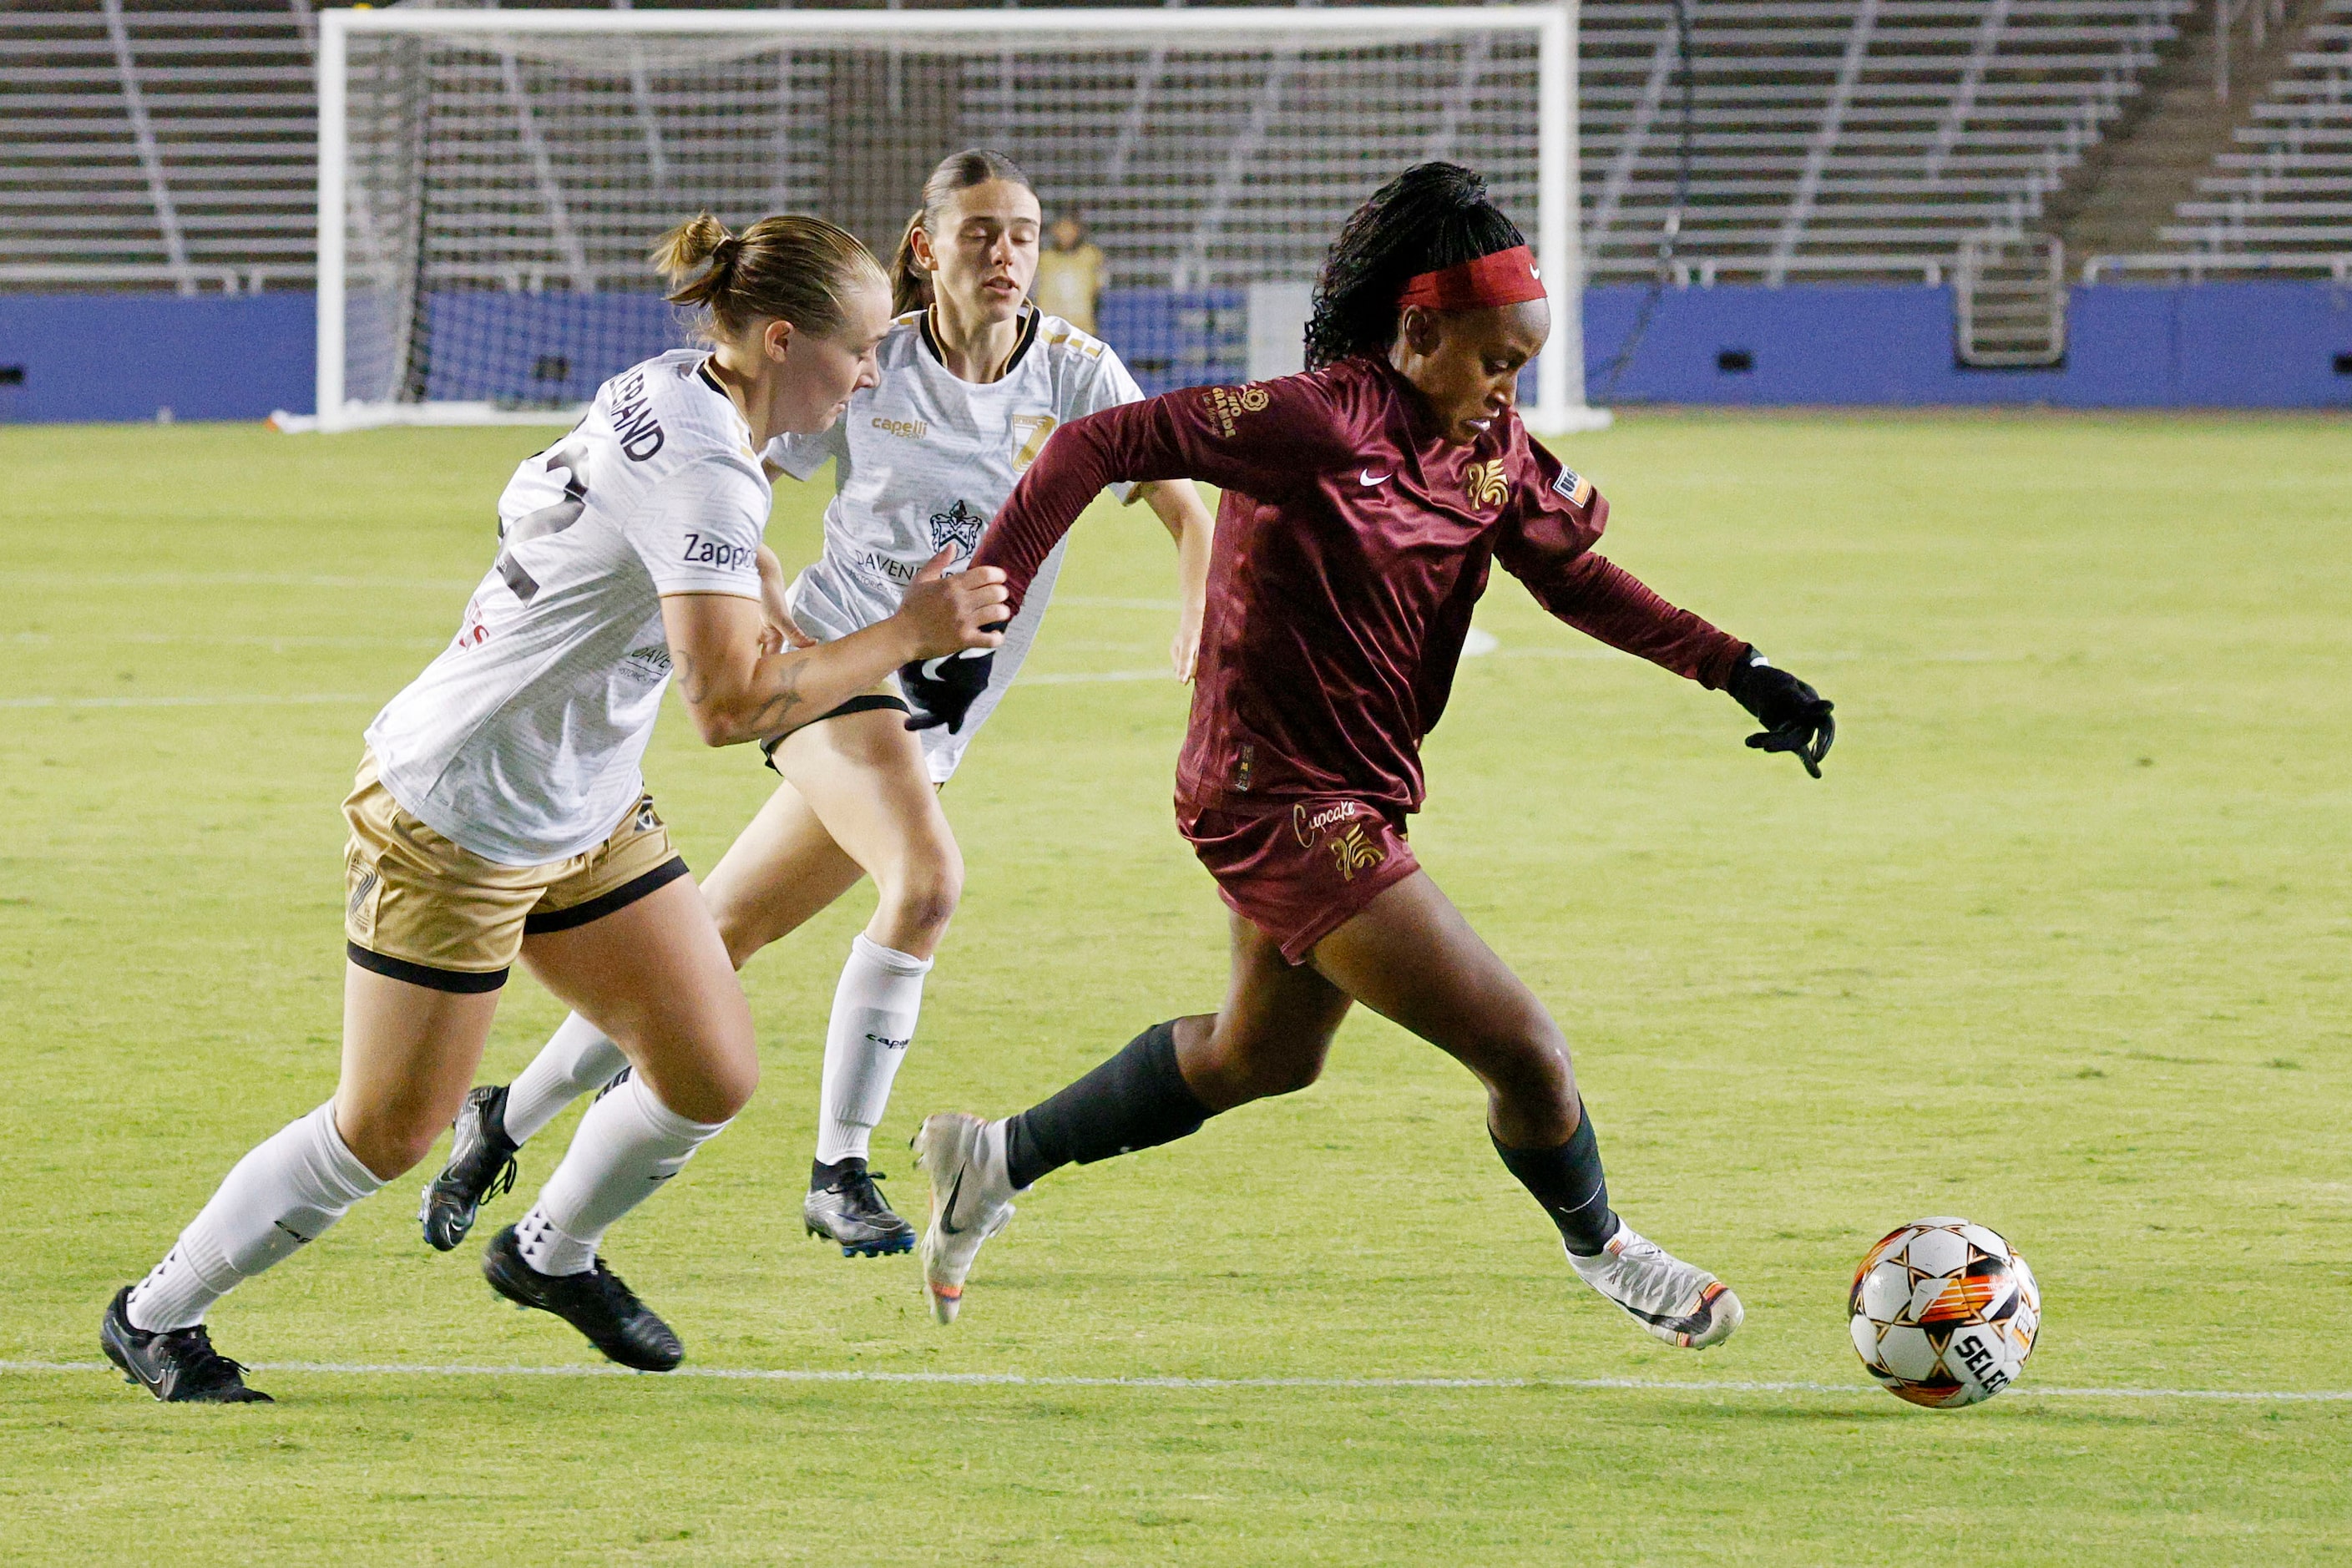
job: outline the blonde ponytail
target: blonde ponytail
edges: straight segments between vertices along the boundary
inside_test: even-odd
[[[926,309],[934,301],[929,279],[917,258],[914,236],[925,226],[926,213],[919,208],[910,217],[902,235],[890,270],[893,315]]]
[[[706,212],[665,235],[648,256],[653,268],[671,285],[670,303],[709,310],[710,329],[718,335],[739,337],[756,319],[782,319],[803,331],[824,334],[839,329],[845,318],[841,298],[860,286],[888,282],[871,253],[848,232],[823,219],[801,214],[761,218],[738,237]]]

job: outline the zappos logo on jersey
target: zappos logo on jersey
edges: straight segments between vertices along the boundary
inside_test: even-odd
[[[960,556],[968,556],[976,551],[979,536],[987,521],[984,516],[970,509],[965,501],[959,499],[949,511],[933,514],[929,521],[934,552],[954,544]]]
[[[733,571],[752,568],[756,561],[756,551],[751,547],[709,539],[690,531],[685,537],[685,548],[681,559],[688,563],[715,566],[719,570]]]

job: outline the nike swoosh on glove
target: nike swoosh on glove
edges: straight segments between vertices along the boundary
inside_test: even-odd
[[[905,725],[908,731],[919,731],[944,725],[952,733],[958,733],[972,704],[987,688],[992,672],[993,649],[967,649],[964,653],[910,663],[900,668],[900,684],[912,711]]]
[[[1769,752],[1794,752],[1812,778],[1821,778],[1820,763],[1835,741],[1833,704],[1805,681],[1770,663],[1751,646],[1743,651],[1726,689],[1765,729],[1747,738],[1747,746]]]

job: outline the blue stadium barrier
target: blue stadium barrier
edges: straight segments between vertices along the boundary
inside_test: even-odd
[[[1612,389],[1605,372],[1637,313],[1644,289],[1629,286],[1597,287],[1587,294],[1587,363],[1596,401],[1772,405],[2352,408],[2352,290],[2316,281],[2088,285],[2072,290],[2069,357],[2052,370],[1966,370],[1954,363],[1950,291],[1927,286],[1725,287],[1666,290],[1636,352]],[[0,422],[150,421],[166,407],[178,419],[257,420],[278,407],[306,413],[312,404],[314,304],[307,292],[186,298],[152,294],[0,295]],[[677,316],[656,297],[480,293],[436,297],[428,388],[433,397],[551,405],[583,400],[610,371],[681,340]],[[1107,292],[1099,324],[1149,391],[1244,377],[1247,358],[1246,304],[1242,290]]]
[[[310,292],[192,297],[145,293],[0,294],[0,422],[153,421],[163,408],[177,419],[256,420],[278,408],[307,412],[315,401],[315,302]]]
[[[1175,291],[1154,289],[1107,289],[1097,302],[1097,333],[1118,352],[1145,393],[1152,395],[1179,387],[1246,379],[1248,358],[1247,293],[1240,289]]]
[[[2352,291],[2325,283],[2265,281],[2079,286],[2070,291],[2069,353],[2061,368],[1976,370],[1956,364],[1951,290],[1927,286],[1724,287],[1665,290],[1632,359],[1610,387],[1607,370],[1635,319],[1645,289],[1626,285],[1592,289],[1585,297],[1589,374],[1594,401],[1764,405],[2045,405],[2066,407],[2352,408]]]

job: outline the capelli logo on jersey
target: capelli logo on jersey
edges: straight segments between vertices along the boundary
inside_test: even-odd
[[[929,432],[928,423],[920,420],[898,420],[877,416],[870,420],[872,427],[897,437],[915,441],[921,441],[927,438]]]
[[[1503,501],[1508,492],[1508,485],[1504,476],[1504,460],[1498,458],[1486,462],[1470,464],[1465,474],[1465,492],[1474,502],[1482,507],[1492,507]]]

